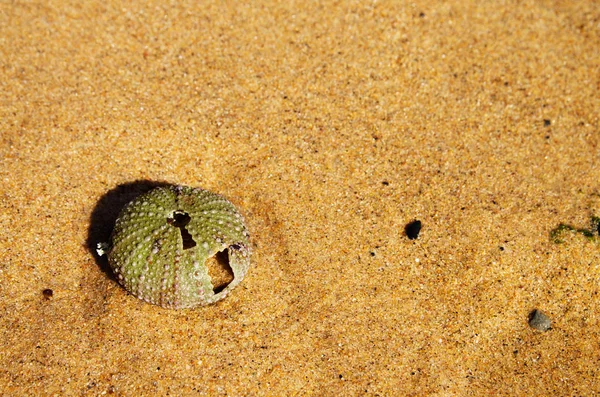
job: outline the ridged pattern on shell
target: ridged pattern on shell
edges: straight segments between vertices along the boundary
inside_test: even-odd
[[[250,265],[250,254],[249,235],[241,215],[231,203],[223,197],[205,190],[181,186],[169,186],[154,189],[138,197],[125,206],[118,217],[112,236],[112,245],[108,255],[109,263],[118,280],[130,293],[147,302],[169,308],[187,308],[213,303],[223,298],[243,279]],[[207,259],[226,249],[234,279],[221,291],[215,294],[206,263]],[[196,245],[185,248],[181,228],[173,224],[177,214],[187,214],[189,222],[184,226]]]

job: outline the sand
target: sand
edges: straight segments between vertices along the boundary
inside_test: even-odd
[[[454,2],[402,1],[249,2],[71,1],[1,2],[0,15],[0,395],[252,396],[599,395],[599,341],[600,239],[592,221],[600,212],[600,7],[593,1]],[[95,243],[107,240],[119,210],[128,200],[156,185],[167,183],[205,188],[228,197],[246,217],[253,242],[252,268],[240,286],[216,305],[179,311],[146,304],[126,292],[113,278],[105,260],[95,255]],[[527,323],[536,308],[551,320],[550,330],[537,330]],[[416,219],[423,223],[417,240],[408,239],[404,227]],[[556,239],[552,232],[562,224],[570,225]]]

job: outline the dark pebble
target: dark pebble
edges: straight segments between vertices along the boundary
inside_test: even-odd
[[[42,292],[43,296],[46,298],[51,298],[53,295],[53,290],[51,289],[44,289]]]
[[[419,234],[422,227],[422,225],[421,221],[417,220],[414,221],[409,223],[405,226],[405,232],[408,238],[412,240],[417,239]]]
[[[547,331],[551,329],[551,320],[546,314],[541,311],[536,309],[532,311],[529,315],[529,319],[528,323],[530,327],[540,331]]]

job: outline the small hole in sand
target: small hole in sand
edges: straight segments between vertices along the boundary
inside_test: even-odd
[[[234,277],[233,272],[229,264],[229,262],[227,250],[224,250],[211,257],[206,260],[206,264],[211,281],[213,285],[213,292],[216,294],[222,291],[233,281]]]

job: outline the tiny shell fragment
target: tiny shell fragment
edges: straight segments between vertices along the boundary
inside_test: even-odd
[[[202,189],[180,186],[168,186],[154,189],[136,198],[123,208],[117,220],[111,239],[108,260],[117,280],[132,294],[147,302],[168,308],[189,308],[213,303],[223,298],[242,281],[250,265],[250,252],[249,235],[243,219],[232,203],[221,196]],[[233,275],[232,281],[222,288],[214,287],[206,260],[221,252],[228,258],[228,265]]]

